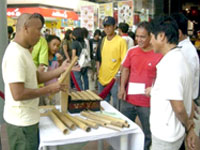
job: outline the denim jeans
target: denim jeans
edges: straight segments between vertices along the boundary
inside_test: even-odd
[[[117,108],[118,104],[118,95],[117,97],[118,91],[118,84],[119,83],[115,82],[112,88],[105,99],[106,101],[110,103],[111,95],[113,99],[113,105],[112,103],[113,107]],[[100,94],[106,86],[101,85],[98,81],[98,94]]]
[[[89,88],[88,73],[87,75],[88,71],[88,68],[83,68],[86,69],[82,72],[83,71],[74,71],[74,75],[79,86],[81,90],[85,89],[84,90],[90,89]],[[84,85],[84,89],[83,86],[83,85],[81,77],[83,78]]]
[[[150,115],[150,109],[149,107],[145,107],[135,106],[123,100],[121,100],[120,105],[120,112],[124,114],[126,116],[133,121],[135,121],[136,116],[138,115],[139,118],[141,122],[144,134],[145,134],[145,139],[144,150],[149,150],[151,143],[151,135],[149,119]]]

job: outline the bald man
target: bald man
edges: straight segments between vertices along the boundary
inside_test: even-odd
[[[13,41],[8,46],[3,57],[2,68],[3,78],[5,86],[5,100],[4,113],[3,115],[6,122],[6,125],[10,150],[38,150],[39,140],[38,124],[40,115],[38,108],[39,99],[38,97],[46,94],[53,93],[66,89],[66,85],[60,84],[57,82],[48,86],[41,88],[37,87],[38,83],[42,83],[58,76],[65,71],[67,65],[65,61],[58,69],[48,72],[37,72],[36,67],[33,62],[31,54],[31,49],[38,41],[40,37],[40,31],[43,26],[44,22],[44,18],[39,14],[23,14],[17,19],[16,30],[16,35]]]

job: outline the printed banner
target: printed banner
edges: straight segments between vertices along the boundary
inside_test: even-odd
[[[113,16],[113,3],[108,3],[104,4],[100,4],[99,7],[99,24],[100,28],[103,28],[102,22],[103,24],[103,18],[104,20],[105,16]]]
[[[89,31],[93,31],[94,29],[94,6],[82,6],[80,10],[82,11],[80,11],[81,17],[80,16],[81,20],[81,27],[84,27],[88,29]]]
[[[118,23],[124,22],[129,24],[129,26],[132,26],[133,24],[133,1],[121,1],[119,2],[118,3]]]

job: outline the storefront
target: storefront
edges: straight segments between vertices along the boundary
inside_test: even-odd
[[[66,28],[73,28],[79,26],[80,26],[80,24],[79,17],[77,13],[73,11],[64,10],[60,9],[56,9],[41,7],[22,7],[18,8],[7,8],[8,25],[15,26],[16,20],[17,17],[24,13],[39,13],[45,17],[45,26],[44,31],[46,28],[49,29],[51,34],[55,34],[61,37],[63,37],[62,33],[63,33]]]

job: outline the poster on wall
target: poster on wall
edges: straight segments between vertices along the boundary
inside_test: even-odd
[[[99,27],[102,28],[103,28],[102,22],[103,24],[103,18],[104,20],[105,16],[113,16],[113,3],[108,3],[104,4],[100,4],[99,7]]]
[[[81,20],[81,27],[84,27],[88,29],[89,31],[93,31],[94,29],[94,6],[82,6],[80,10],[82,11],[80,11],[81,17],[80,16]]]
[[[129,26],[132,26],[133,24],[133,1],[122,1],[118,2],[118,23],[123,22],[125,22],[129,24]]]

